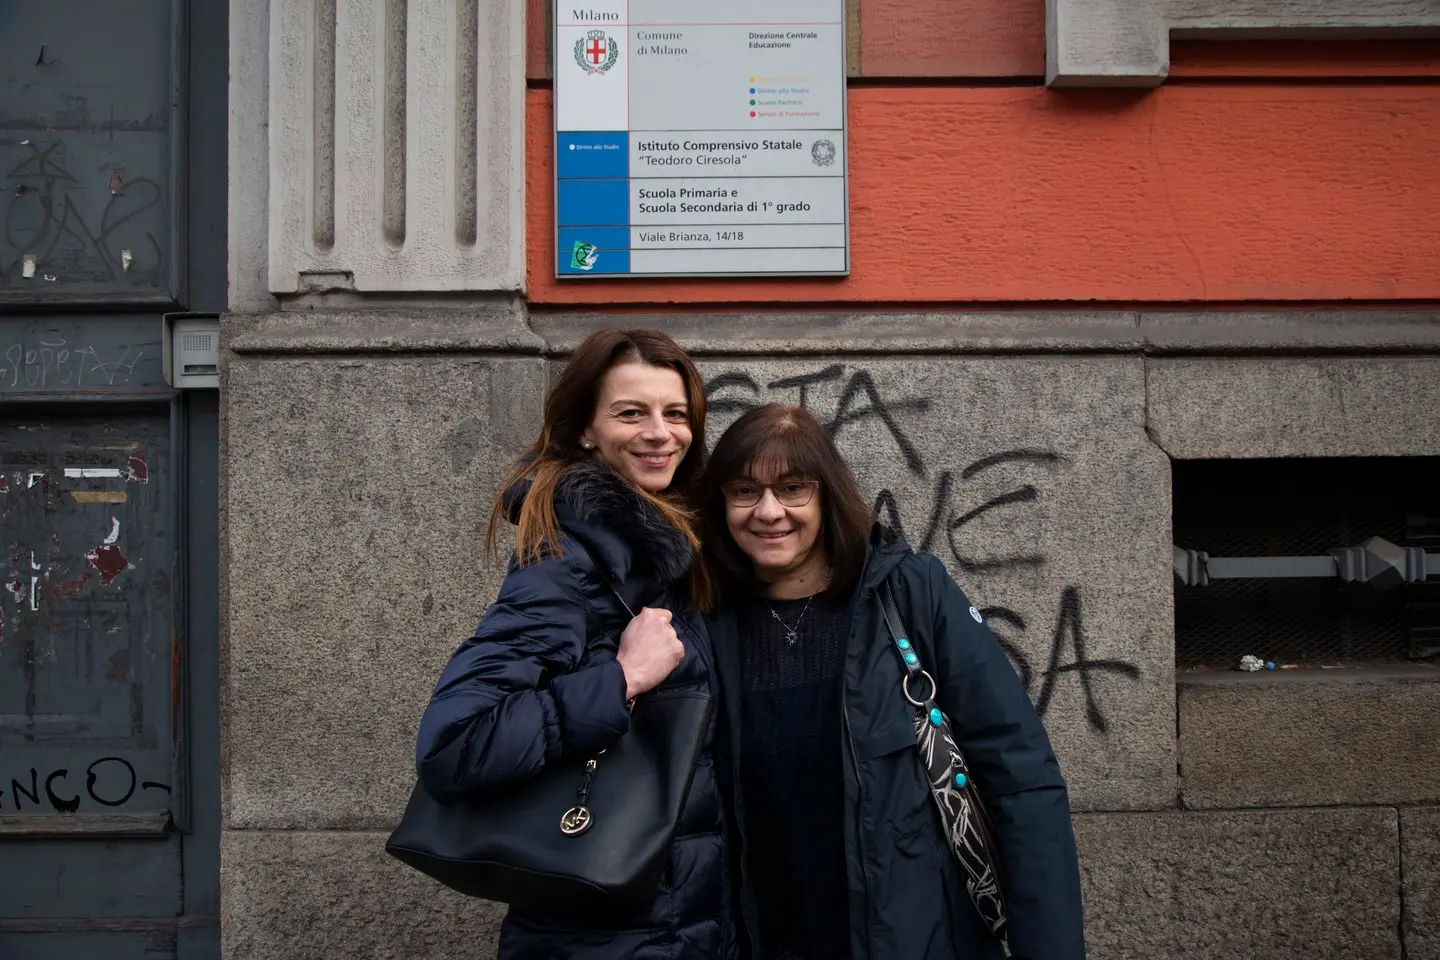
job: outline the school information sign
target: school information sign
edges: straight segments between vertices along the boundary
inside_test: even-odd
[[[559,2],[555,9],[556,277],[819,275],[846,275],[849,271],[843,0],[599,0],[583,5]]]

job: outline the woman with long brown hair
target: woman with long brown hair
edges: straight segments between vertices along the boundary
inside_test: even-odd
[[[420,724],[416,762],[423,789],[441,803],[475,799],[521,786],[553,764],[583,762],[615,744],[631,725],[627,704],[646,691],[711,688],[713,659],[702,621],[693,606],[697,538],[691,496],[704,463],[705,398],[699,374],[687,354],[659,331],[605,329],[582,342],[546,398],[542,432],[509,479],[492,512],[489,541],[504,521],[516,525],[514,557],[496,600],[444,670]],[[588,905],[512,906],[501,928],[500,960],[613,960],[734,957],[725,872],[724,820],[711,762],[713,724],[705,731],[662,878],[651,903],[626,909]]]
[[[726,431],[712,452],[705,482],[706,555],[721,589],[721,604],[709,623],[723,698],[721,783],[733,810],[732,843],[738,850],[739,923],[754,960],[999,960],[1084,960],[1079,875],[1066,786],[1042,724],[996,637],[936,557],[913,553],[896,533],[872,522],[872,510],[824,427],[806,409],[775,404],[750,410]]]

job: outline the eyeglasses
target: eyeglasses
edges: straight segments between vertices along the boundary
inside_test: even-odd
[[[722,484],[722,490],[726,500],[731,506],[748,507],[757,505],[767,489],[772,491],[780,504],[789,507],[799,507],[807,505],[813,498],[820,485],[820,481],[811,479],[803,480],[786,480],[771,484],[763,484],[748,480],[733,480]]]

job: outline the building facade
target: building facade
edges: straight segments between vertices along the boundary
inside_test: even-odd
[[[66,293],[47,251],[0,235],[0,293],[20,352],[0,386],[11,431],[1,497],[17,497],[41,451],[36,425],[66,433],[143,399],[107,450],[145,428],[204,459],[207,423],[218,443],[218,487],[200,484],[151,531],[187,583],[204,583],[207,544],[218,564],[218,597],[192,594],[182,644],[155,646],[153,686],[179,670],[173,723],[196,726],[169,770],[184,770],[184,789],[135,791],[155,802],[93,810],[161,835],[56,839],[59,810],[0,794],[0,835],[51,877],[78,864],[153,875],[137,856],[164,843],[182,892],[108,908],[103,890],[12,909],[0,898],[0,940],[52,957],[64,937],[137,936],[160,957],[207,955],[216,901],[183,889],[219,836],[219,956],[296,959],[492,957],[502,908],[455,896],[382,852],[413,784],[413,740],[421,711],[445,658],[478,621],[504,570],[481,546],[498,483],[518,450],[534,437],[547,380],[586,331],[607,324],[660,326],[699,358],[710,398],[712,438],[748,406],[775,399],[808,405],[830,428],[884,517],[941,558],[1004,641],[1049,729],[1073,793],[1091,955],[1097,958],[1440,958],[1440,3],[1236,0],[851,0],[846,14],[852,274],[843,280],[619,280],[575,285],[554,278],[550,16],[547,0],[229,0],[228,25],[191,10],[178,87],[198,132],[170,168],[189,187],[166,207],[184,240],[172,274],[195,277],[187,288],[157,278],[141,304],[115,283]],[[157,361],[120,398],[53,382],[37,356],[64,323],[112,348],[162,351],[161,313],[220,315],[219,394],[171,389]],[[91,462],[60,447],[25,536],[40,543],[60,504],[85,523],[63,555],[97,592],[110,517],[77,512],[136,492],[127,461],[73,498],[65,467]],[[0,691],[36,688],[28,667],[56,629],[30,606],[30,546],[6,515]],[[1,211],[17,209],[15,169],[64,133],[37,108],[0,123]],[[0,726],[23,785],[68,767],[72,787],[106,746],[60,759]],[[215,190],[227,195],[228,286],[216,294]],[[134,608],[146,595],[124,578],[103,585]],[[32,729],[39,710],[5,704],[0,714]],[[1245,653],[1277,669],[1234,669]]]

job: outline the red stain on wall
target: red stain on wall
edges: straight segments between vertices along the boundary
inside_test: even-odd
[[[554,278],[551,93],[533,89],[527,97],[527,267],[531,301],[540,304],[715,304],[1078,301],[1162,302],[1321,301],[1440,298],[1434,251],[1440,248],[1440,182],[1440,86],[1327,84],[1306,86],[1176,85],[1149,91],[1051,91],[1040,88],[864,87],[850,90],[852,275],[848,279],[715,281],[647,280],[560,282]]]
[[[118,547],[107,545],[93,548],[86,553],[86,558],[99,574],[101,584],[106,585],[112,584],[116,577],[128,567],[128,561],[120,551]]]
[[[125,478],[127,482],[148,483],[148,465],[143,451],[138,451],[129,457]]]

